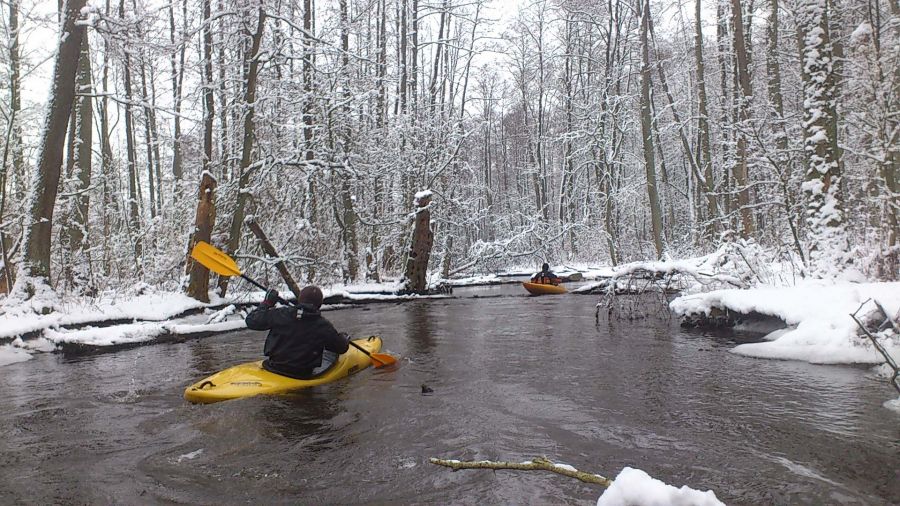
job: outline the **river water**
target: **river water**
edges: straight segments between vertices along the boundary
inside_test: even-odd
[[[603,488],[546,472],[468,470],[456,472],[428,463],[429,457],[520,462],[539,455],[612,478],[625,466],[640,468],[671,485],[713,490],[727,504],[900,504],[900,417],[880,405],[897,394],[862,368],[752,359],[731,354],[729,348],[758,336],[684,331],[674,319],[594,320],[596,297],[572,295],[529,297],[514,285],[456,290],[457,299],[367,306],[325,313],[339,329],[359,337],[377,333],[385,338],[385,351],[401,356],[400,366],[390,371],[369,369],[340,382],[277,398],[256,398],[196,406],[182,400],[183,388],[196,380],[237,363],[259,358],[265,333],[241,331],[178,344],[153,345],[112,353],[78,356],[39,354],[33,360],[0,368],[0,503],[159,504],[594,504]],[[423,383],[435,391],[423,396]]]

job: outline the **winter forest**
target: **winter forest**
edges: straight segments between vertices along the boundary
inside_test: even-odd
[[[900,405],[900,105],[900,0],[0,0],[0,449],[0,503],[79,503],[546,504],[651,505],[900,503],[897,426]]]
[[[793,262],[805,276],[829,276],[851,269],[870,279],[897,280],[900,249],[896,171],[900,162],[898,3],[873,0],[734,0],[730,2],[407,0],[272,1],[174,0],[170,2],[73,0],[52,11],[42,1],[8,0],[3,3],[6,44],[0,129],[4,133],[0,190],[1,284],[20,300],[45,292],[89,295],[139,282],[208,300],[207,288],[224,295],[229,285],[189,260],[189,246],[203,239],[242,259],[250,272],[262,272],[267,264],[244,223],[251,216],[265,229],[291,270],[304,280],[374,281],[403,275],[418,191],[430,190],[434,244],[430,269],[444,276],[538,259],[619,263],[712,252],[723,240],[754,241],[772,258]],[[49,93],[24,87],[25,76],[54,62]]]

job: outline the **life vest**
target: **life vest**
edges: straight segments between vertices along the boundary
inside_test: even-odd
[[[539,273],[534,280],[534,282],[540,284],[557,285],[560,281],[558,277],[546,275],[542,274],[544,273]]]

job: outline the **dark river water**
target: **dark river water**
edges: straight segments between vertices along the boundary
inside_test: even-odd
[[[625,466],[640,468],[671,485],[713,490],[727,504],[900,504],[900,416],[880,405],[897,394],[882,380],[874,380],[864,368],[752,359],[728,353],[729,348],[754,336],[706,334],[681,330],[674,319],[594,321],[596,297],[574,295],[529,297],[513,286],[456,290],[459,299],[373,305],[325,313],[338,328],[359,337],[378,333],[385,338],[385,350],[401,357],[401,366],[389,371],[369,369],[340,382],[278,398],[256,398],[193,406],[182,399],[184,386],[216,371],[260,356],[265,333],[241,331],[178,344],[163,344],[88,356],[37,355],[32,361],[0,367],[0,503],[125,504],[594,504],[603,488],[546,472],[451,470],[428,463],[428,457],[522,461],[539,455],[612,478]],[[422,383],[435,390],[422,396]]]

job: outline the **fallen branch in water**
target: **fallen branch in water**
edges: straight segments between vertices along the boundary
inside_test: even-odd
[[[543,470],[552,472],[577,479],[583,482],[597,484],[609,487],[613,481],[600,475],[580,471],[571,466],[563,464],[556,464],[545,458],[539,457],[532,460],[520,463],[487,461],[464,461],[430,458],[430,463],[451,468],[455,471],[462,469],[525,470]]]

